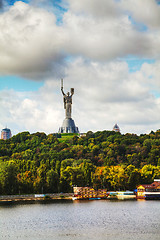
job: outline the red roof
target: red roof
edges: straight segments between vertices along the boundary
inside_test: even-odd
[[[159,187],[160,189],[160,182],[158,181],[154,181],[153,183],[149,184],[142,184],[137,187],[142,186],[146,189],[155,189]]]

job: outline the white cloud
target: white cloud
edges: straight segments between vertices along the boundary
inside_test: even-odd
[[[78,55],[86,57],[97,60],[108,60],[129,55],[146,56],[151,52],[152,39],[150,37],[147,33],[136,31],[131,22],[129,21],[128,16],[123,15],[117,18],[112,18],[98,19],[91,16],[81,15],[77,15],[69,10],[68,12],[64,14],[63,23],[64,30],[68,33],[69,37],[66,41],[67,48],[65,47],[68,54]]]
[[[130,12],[130,13],[135,20],[144,24],[149,27],[149,28],[154,29],[158,28],[159,30],[160,24],[159,26],[160,20],[160,5],[157,4],[156,0],[133,0],[135,1],[129,0],[121,0],[122,4],[122,7]]]
[[[69,10],[64,14],[63,21],[63,25],[64,29],[69,35],[68,42],[66,41],[68,54],[78,55],[86,57],[97,60],[109,60],[120,57],[131,55],[142,57],[155,58],[159,58],[160,41],[159,34],[160,29],[147,31],[142,32],[137,29],[130,19],[126,11],[127,7],[122,1],[118,3],[112,0],[108,1],[103,1],[99,2],[98,0],[77,1],[69,0],[70,6]],[[143,13],[142,14],[146,15],[142,8],[139,7]],[[130,6],[135,5],[130,1]],[[152,14],[154,17],[154,12]]]
[[[130,1],[126,1],[115,2],[114,0],[104,1],[93,0],[77,1],[69,0],[70,6],[69,10],[64,14],[63,21],[63,28],[70,37],[66,40],[67,48],[67,53],[70,54],[82,56],[96,60],[111,60],[115,58],[124,57],[129,55],[133,55],[142,58],[159,58],[160,42],[160,31],[159,22],[157,18],[157,26],[156,30],[151,28],[149,31],[140,31],[130,18],[127,9],[131,11],[131,16],[135,12],[139,12],[139,16],[145,16],[146,12],[146,8],[150,10],[150,5],[154,7],[157,6],[156,15],[160,16],[157,12],[160,8],[158,5],[151,0],[151,5],[148,0],[146,4],[142,3],[142,0]],[[150,14],[153,18],[156,18],[152,10]],[[142,19],[141,23],[146,24],[146,21]]]
[[[62,46],[65,37],[63,32],[61,28],[56,26],[56,19],[54,15],[40,8],[32,7],[24,3],[20,2],[16,2],[8,11],[0,15],[0,50],[1,54],[0,63],[0,70],[1,74],[28,74],[32,75],[36,74],[40,76],[40,74],[47,71],[51,71],[53,62],[58,63],[63,53],[61,50]]]
[[[128,132],[139,133],[145,133],[159,128],[160,116],[159,117],[160,105],[160,98],[156,99],[150,91],[150,78],[145,63],[139,71],[131,74],[129,73],[127,64],[124,62],[114,61],[109,63],[87,62],[80,58],[67,65],[65,71],[66,76],[64,80],[64,91],[68,92],[72,86],[75,88],[75,93],[73,97],[73,114],[72,116],[81,132],[85,132],[89,130],[95,131],[100,130],[112,130],[114,124],[117,122],[121,129],[122,133]],[[1,92],[1,110],[2,114],[0,118],[0,122],[9,126],[10,123],[13,129],[19,129],[19,131],[28,130],[31,132],[42,131],[47,133],[56,132],[61,125],[64,118],[63,97],[60,91],[60,82],[53,81],[56,79],[48,79],[43,86],[36,92],[22,94],[12,91]],[[153,74],[153,83],[156,75],[155,64],[150,65],[150,67],[155,74]],[[15,123],[17,127],[13,127]]]
[[[69,5],[71,10],[77,14],[82,14],[91,15],[95,18],[117,18],[121,16],[122,15],[127,14],[126,11],[137,21],[142,23],[146,25],[151,28],[159,28],[160,16],[160,5],[158,5],[158,1],[154,0],[142,0],[122,0],[118,1],[114,0],[100,0],[102,1],[96,0],[84,0],[78,1],[72,0],[68,0]]]
[[[75,1],[69,0],[70,4],[68,10],[63,17],[62,24],[58,26],[56,22],[56,17],[53,13],[34,5],[29,5],[19,1],[7,11],[0,14],[0,50],[1,54],[0,63],[0,74],[11,74],[20,75],[27,78],[41,79],[52,76],[61,77],[64,73],[65,57],[76,56],[81,56],[90,60],[107,61],[126,56],[131,55],[142,57],[154,58],[159,58],[160,40],[160,30],[143,32],[138,31],[133,25],[124,11],[129,5],[125,6],[123,2],[116,3],[113,1],[104,1],[100,2],[96,0],[79,1]],[[84,15],[82,10],[84,10]]]
[[[47,133],[50,133],[54,131],[58,131],[59,124],[58,120],[63,118],[62,114],[60,110],[60,93],[57,100],[56,91],[54,90],[55,82],[51,80],[46,82],[45,86],[41,88],[36,92],[17,92],[13,90],[5,90],[1,91],[0,105],[0,109],[1,113],[0,118],[1,127],[4,128],[6,124],[10,128],[11,128],[14,134],[23,131],[28,131],[32,132],[43,131]]]
[[[120,15],[120,5],[116,2],[113,0],[100,0],[102,1],[94,0],[84,0],[78,1],[72,0],[68,0],[70,7],[70,9],[78,14],[88,14],[93,16],[97,18],[103,18],[116,17]]]
[[[29,130],[30,132],[43,131],[47,133],[53,132],[57,132],[62,123],[64,117],[63,100],[60,92],[58,79],[65,75],[65,91],[68,91],[71,87],[75,87],[75,94],[73,97],[73,118],[82,133],[91,130],[95,131],[106,129],[111,130],[116,121],[120,126],[123,132],[131,132],[140,133],[158,129],[160,120],[159,114],[160,106],[160,100],[159,96],[154,97],[154,91],[159,91],[159,72],[160,64],[159,60],[160,40],[160,30],[158,25],[159,15],[159,5],[155,10],[155,1],[151,0],[146,0],[146,4],[142,3],[142,0],[123,0],[116,2],[112,0],[104,1],[92,0],[78,1],[68,0],[68,11],[64,13],[62,24],[57,25],[55,15],[51,12],[37,6],[37,1],[33,0],[31,6],[19,1],[7,11],[0,14],[0,51],[1,55],[0,62],[0,74],[13,74],[36,79],[46,79],[44,86],[36,92],[29,92],[22,93],[8,90],[1,91],[0,104],[0,126],[4,128],[6,124],[17,133],[18,131]],[[151,64],[144,63],[139,71],[130,73],[126,62],[118,60],[129,55],[156,59],[155,63]],[[128,10],[134,19],[145,24],[150,28],[145,32],[140,32],[128,17]],[[145,13],[149,7],[152,11]],[[42,5],[47,0],[41,0]]]
[[[146,80],[146,83],[150,86],[150,90],[157,90],[155,91],[160,92],[160,70],[159,72],[160,66],[160,61],[156,61],[156,62],[152,64],[144,63],[141,70],[142,70],[142,72]]]
[[[144,73],[143,66],[140,71],[130,74],[127,66],[125,62],[113,62],[105,64],[94,62],[88,64],[81,59],[71,65],[71,67],[67,69],[67,76],[66,81],[74,82],[69,84],[75,87],[77,92],[75,95],[75,108],[79,109],[80,112],[77,111],[78,119],[81,119],[82,126],[86,125],[86,129],[90,129],[92,125],[93,130],[111,129],[113,124],[117,122],[123,126],[122,132],[139,132],[147,131],[152,127],[158,127],[160,119],[158,111],[160,107],[158,100],[150,93],[150,83]],[[141,125],[141,131],[136,129]]]

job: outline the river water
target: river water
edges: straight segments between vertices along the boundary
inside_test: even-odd
[[[121,201],[99,200],[97,201],[62,201],[44,204],[36,203],[38,204],[16,204],[0,206],[0,239],[3,240],[80,240],[132,240],[138,239],[145,240],[160,240],[160,201],[147,201],[143,200],[139,201]]]

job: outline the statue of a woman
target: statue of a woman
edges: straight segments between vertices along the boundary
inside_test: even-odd
[[[67,118],[71,118],[71,109],[72,101],[72,97],[74,93],[74,88],[71,88],[71,95],[68,91],[67,94],[64,93],[63,88],[63,78],[61,81],[61,89],[64,99],[63,97],[64,102],[65,116]]]

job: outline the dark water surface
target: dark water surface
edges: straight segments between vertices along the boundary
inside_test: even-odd
[[[57,202],[46,204],[20,204],[4,206],[0,206],[0,240],[55,240],[73,240],[116,240],[133,240],[137,239],[144,240],[160,240],[160,201],[118,201],[100,200],[98,201],[79,201]]]

